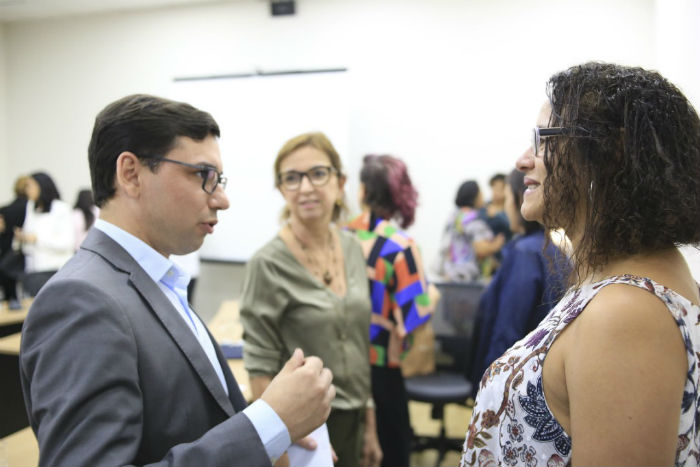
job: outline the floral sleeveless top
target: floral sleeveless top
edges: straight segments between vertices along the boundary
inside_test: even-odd
[[[605,286],[611,284],[626,284],[646,289],[663,301],[675,319],[684,340],[687,352],[688,372],[681,405],[676,465],[698,465],[700,461],[700,420],[698,387],[700,375],[698,364],[700,357],[700,308],[675,292],[647,278],[627,275],[613,277],[569,291],[538,327],[508,350],[487,369],[482,379],[465,441],[460,466],[524,465],[529,467],[542,466],[550,467],[570,465],[572,440],[554,417],[545,400],[542,382],[542,368],[547,352],[556,338],[582,311],[593,297]]]

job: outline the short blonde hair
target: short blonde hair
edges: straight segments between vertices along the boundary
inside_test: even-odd
[[[293,137],[286,142],[279,151],[274,163],[274,174],[275,186],[279,189],[279,177],[281,164],[283,160],[293,152],[303,147],[312,147],[325,153],[328,157],[332,167],[336,170],[338,178],[345,177],[340,156],[326,135],[321,132],[309,132]],[[340,203],[335,205],[332,216],[332,221],[336,222],[345,216],[347,209],[344,190],[341,193]],[[286,205],[281,215],[281,220],[284,221],[288,219],[290,215],[289,209]]]
[[[18,177],[15,181],[13,189],[16,196],[19,197],[26,197],[26,191],[30,176],[23,175]]]

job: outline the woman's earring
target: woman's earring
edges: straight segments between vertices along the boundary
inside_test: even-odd
[[[335,206],[341,207],[343,203],[342,200],[343,199],[336,199],[335,204],[337,205]]]

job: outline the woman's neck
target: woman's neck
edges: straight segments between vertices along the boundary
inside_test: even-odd
[[[331,223],[326,221],[310,222],[302,222],[297,219],[291,218],[288,223],[288,226],[293,234],[306,246],[310,248],[324,248],[327,246]]]
[[[665,278],[677,276],[681,275],[691,277],[687,264],[679,250],[675,247],[630,255],[610,260],[607,264],[595,270],[590,270],[583,282],[590,283],[597,282],[609,277],[629,274],[644,277],[648,277],[663,282]]]

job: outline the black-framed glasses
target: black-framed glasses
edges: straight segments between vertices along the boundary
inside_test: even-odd
[[[332,173],[336,171],[332,166],[315,166],[305,172],[301,172],[292,170],[281,173],[278,174],[277,181],[279,186],[291,191],[297,190],[301,185],[304,176],[306,176],[311,184],[315,187],[321,187],[328,183]]]
[[[220,183],[223,189],[225,189],[227,184],[227,178],[225,177],[213,167],[205,165],[192,164],[176,160],[165,158],[158,158],[153,161],[158,162],[162,161],[174,163],[183,166],[194,169],[197,169],[197,172],[202,179],[202,189],[209,194],[213,194]]]
[[[584,128],[578,127],[540,127],[536,126],[533,128],[532,143],[532,150],[535,157],[540,157],[544,152],[539,150],[542,148],[544,138],[563,135],[568,136],[589,136],[591,132]]]
[[[533,129],[532,141],[532,145],[533,155],[537,158],[539,154],[543,154],[540,150],[541,146],[543,143],[543,138],[554,136],[566,135],[571,133],[571,128],[563,127],[541,127],[535,126]]]

